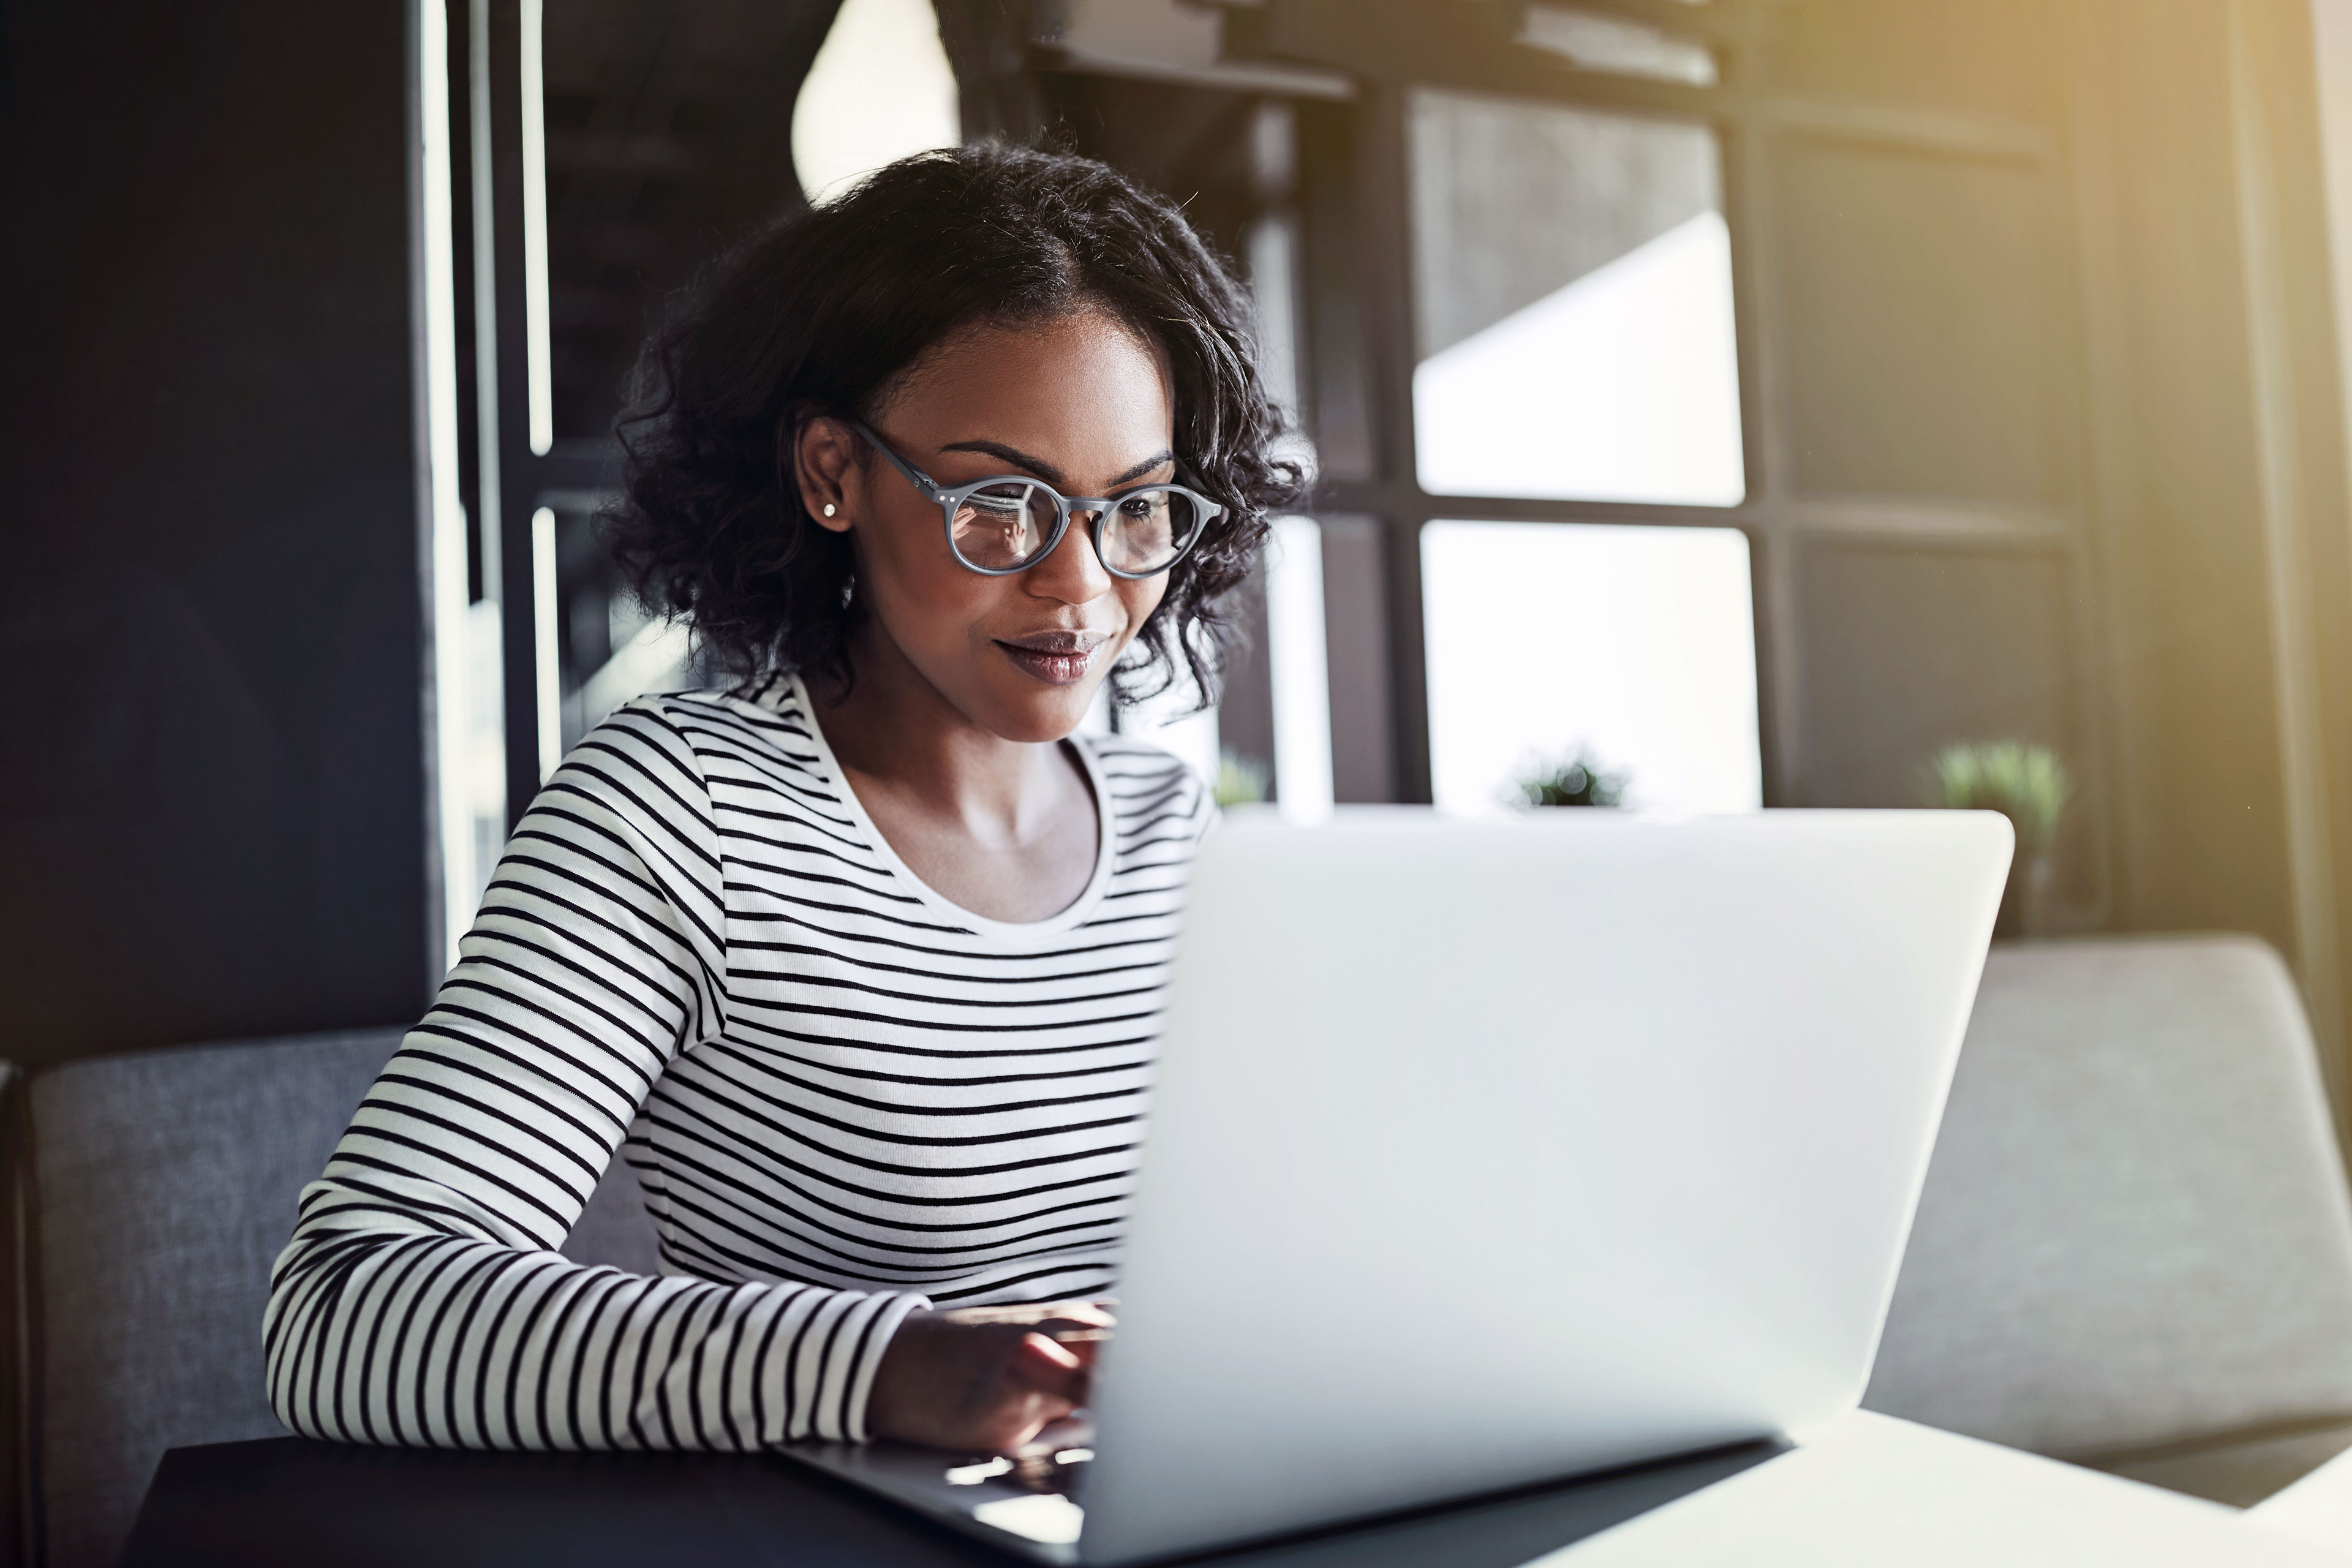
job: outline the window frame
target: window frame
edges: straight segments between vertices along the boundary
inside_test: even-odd
[[[1513,41],[1521,5],[1451,6],[1441,17],[1409,0],[1298,0],[1271,8],[1262,44],[1347,72],[1359,86],[1352,102],[1299,106],[1325,121],[1323,135],[1302,134],[1300,206],[1310,280],[1340,251],[1350,259],[1355,342],[1344,351],[1360,367],[1369,472],[1327,472],[1318,482],[1312,512],[1374,519],[1381,536],[1382,595],[1376,610],[1387,636],[1391,798],[1425,805],[1432,797],[1426,626],[1421,568],[1421,529],[1441,520],[1739,529],[1749,549],[1764,805],[1802,804],[1799,558],[1806,538],[1895,532],[1964,539],[1990,548],[2077,549],[2084,530],[2080,516],[1991,504],[1910,500],[1868,504],[1795,494],[1780,408],[1783,358],[1769,301],[1778,243],[1770,223],[1769,137],[1790,132],[2061,167],[2058,142],[2047,130],[1979,113],[1808,99],[1769,91],[1756,77],[1769,15],[1751,0],[1578,0],[1577,7],[1636,22],[1709,47],[1717,61],[1717,85],[1706,87],[1591,71]],[[1731,237],[1733,301],[1746,495],[1736,506],[1433,494],[1420,487],[1412,396],[1416,327],[1410,180],[1410,97],[1423,88],[1702,125],[1717,139],[1724,216]],[[1331,376],[1325,302],[1309,298],[1301,312],[1304,417],[1328,452],[1318,394]],[[1337,210],[1346,217],[1317,224],[1314,214]]]

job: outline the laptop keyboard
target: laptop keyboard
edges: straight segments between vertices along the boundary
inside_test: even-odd
[[[1010,1456],[982,1456],[961,1460],[945,1468],[944,1479],[953,1486],[976,1486],[991,1480],[1017,1487],[1028,1492],[1069,1495],[1085,1465],[1094,1458],[1091,1426],[1079,1418],[1069,1418],[1048,1426],[1036,1438]]]

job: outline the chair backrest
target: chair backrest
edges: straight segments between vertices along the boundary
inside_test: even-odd
[[[34,1075],[29,1086],[34,1349],[34,1474],[48,1568],[102,1568],[114,1561],[160,1457],[172,1447],[285,1435],[266,1401],[261,1332],[270,1265],[290,1233],[299,1188],[317,1176],[367,1089],[401,1039],[400,1030],[382,1029],[178,1048],[77,1062]],[[633,1177],[619,1162],[566,1250],[584,1259],[652,1269],[652,1232]]]
[[[298,1190],[314,1177],[401,1035],[381,1029],[274,1041],[187,1047],[86,1060],[34,1075],[30,1089],[36,1346],[36,1472],[47,1563],[55,1568],[94,1568],[114,1561],[156,1462],[171,1446],[284,1435],[265,1397],[260,1332],[270,1265],[290,1232]]]
[[[2018,1447],[2072,1458],[2115,1454],[2282,1423],[2352,1414],[2352,1209],[2300,996],[2278,954],[2251,936],[2076,939],[1997,948],[1988,963],[1865,1404],[1870,1408]]]
[[[637,1275],[661,1272],[656,1232],[646,1205],[642,1186],[631,1167],[616,1154],[561,1251],[575,1262],[612,1266]]]

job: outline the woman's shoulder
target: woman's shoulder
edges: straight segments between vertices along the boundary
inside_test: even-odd
[[[558,777],[570,773],[609,784],[635,778],[665,791],[706,795],[712,784],[751,772],[762,776],[811,768],[816,761],[811,728],[788,683],[781,689],[761,683],[649,693],[632,698],[593,723],[567,754]]]
[[[1091,754],[1119,835],[1126,839],[1156,828],[1155,837],[1186,836],[1196,839],[1216,816],[1213,788],[1191,763],[1166,748],[1139,737],[1092,732],[1074,736]]]
[[[627,700],[599,721],[583,735],[581,744],[626,738],[670,738],[686,752],[700,758],[742,752],[806,756],[811,752],[811,724],[789,682],[760,681],[642,694]]]

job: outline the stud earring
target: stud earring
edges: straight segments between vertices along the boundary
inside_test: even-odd
[[[837,509],[834,503],[825,503],[822,509],[824,517],[831,518],[835,515]]]

